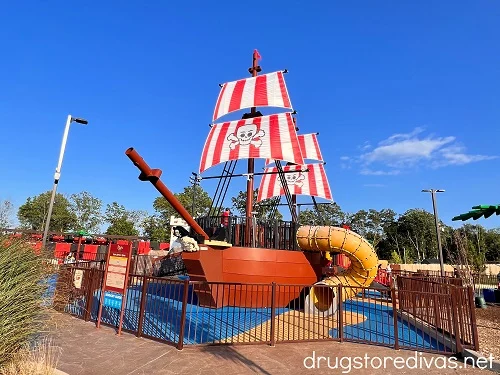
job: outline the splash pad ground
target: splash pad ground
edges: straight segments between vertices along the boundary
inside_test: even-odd
[[[272,313],[270,308],[246,308],[232,307],[210,308],[198,306],[195,301],[190,301],[186,306],[186,319],[184,331],[184,344],[270,342]],[[371,291],[366,298],[359,294],[355,299],[344,301],[342,315],[344,340],[361,341],[390,346],[395,344],[393,308],[391,302],[383,302],[384,296],[377,291]],[[142,330],[144,336],[177,343],[179,339],[182,310],[182,302],[172,296],[183,294],[163,288],[161,295],[156,294],[157,290],[153,285],[147,291]],[[310,314],[288,308],[275,309],[275,341],[316,340],[335,339],[339,337],[339,313],[329,317]],[[443,345],[411,324],[398,318],[398,338],[400,346],[420,347],[435,350],[444,350]],[[138,331],[141,294],[141,285],[129,287],[122,329],[134,332]],[[103,306],[102,323],[117,327],[119,319],[119,310]],[[82,297],[66,307],[66,311],[72,314],[83,316],[85,301]],[[101,292],[96,290],[90,314],[91,320],[96,320]]]

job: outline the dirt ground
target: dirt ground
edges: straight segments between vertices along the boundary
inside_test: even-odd
[[[476,316],[479,338],[480,352],[486,355],[492,354],[495,359],[500,360],[500,305],[488,305],[486,309],[476,309]]]

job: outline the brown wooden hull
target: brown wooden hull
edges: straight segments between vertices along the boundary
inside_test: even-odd
[[[303,288],[297,287],[279,287],[279,284],[292,285],[310,285],[318,281],[321,276],[322,259],[320,253],[306,253],[299,251],[295,251],[242,247],[219,248],[207,247],[209,249],[191,253],[183,252],[182,256],[191,280],[208,282],[195,287],[196,294],[200,305],[214,307],[228,306],[245,307],[271,307],[271,283],[275,282],[278,286],[276,292],[275,307],[284,307],[299,296]]]

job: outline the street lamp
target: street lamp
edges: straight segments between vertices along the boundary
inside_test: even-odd
[[[436,231],[438,246],[438,251],[440,263],[440,269],[442,278],[444,275],[444,267],[442,247],[441,240],[441,236],[439,228],[439,224],[437,208],[436,201],[435,193],[438,193],[445,192],[445,190],[439,189],[425,189],[421,191],[423,192],[427,192],[431,193],[433,207],[435,223]]]
[[[191,214],[194,218],[195,216],[195,212],[196,186],[200,183],[202,179],[201,176],[200,176],[194,172],[192,172],[192,176],[189,177],[190,182],[193,186],[192,199],[192,210]]]
[[[75,118],[70,115],[68,115],[63,135],[61,147],[59,157],[58,164],[54,176],[54,183],[48,211],[42,240],[42,247],[46,248],[45,247],[47,239],[50,223],[52,212],[56,194],[57,188],[61,173],[61,169],[65,150],[67,140],[70,126],[72,122],[75,122],[83,125],[87,125],[88,121],[82,118]]]

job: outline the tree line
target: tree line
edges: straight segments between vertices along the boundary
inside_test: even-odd
[[[439,259],[436,229],[434,215],[426,210],[414,208],[408,210],[402,214],[398,214],[389,208],[378,211],[374,209],[362,210],[352,213],[342,211],[338,204],[318,206],[318,210],[306,210],[300,213],[299,220],[301,224],[332,225],[348,225],[351,229],[367,239],[375,248],[380,259],[386,259],[394,263],[419,263],[433,259]],[[466,223],[458,228],[453,228],[440,221],[438,225],[440,232],[444,261],[451,264],[468,264],[480,272],[486,262],[495,262],[500,261],[500,228],[487,230],[481,225]]]
[[[377,210],[373,209],[361,210],[352,213],[343,211],[339,205],[334,204],[320,205],[315,209],[306,209],[301,211],[298,219],[300,224],[329,225],[348,225],[351,229],[367,239],[375,248],[379,257],[395,263],[417,263],[438,257],[438,250],[434,217],[432,213],[422,209],[410,209],[400,215],[391,209]],[[153,202],[154,214],[138,210],[129,210],[117,201],[104,205],[100,199],[85,191],[70,195],[56,194],[49,231],[65,232],[82,230],[96,234],[106,225],[104,234],[113,235],[142,236],[159,241],[169,241],[169,218],[176,213],[172,206],[162,197],[157,197]],[[500,229],[486,229],[480,225],[465,224],[455,229],[441,222],[439,226],[445,260],[453,264],[464,260],[478,268],[486,262],[500,261]],[[189,185],[175,195],[193,217],[219,214],[218,210],[229,208],[233,215],[245,216],[246,192],[242,191],[236,196],[231,198],[232,207],[213,207],[212,197],[200,186]],[[18,209],[17,216],[21,229],[43,231],[51,193],[48,191],[27,199]],[[282,215],[272,207],[273,200],[266,200],[255,204],[254,211],[259,220],[282,220]],[[0,202],[0,228],[11,226],[14,213],[12,204],[5,200]]]

